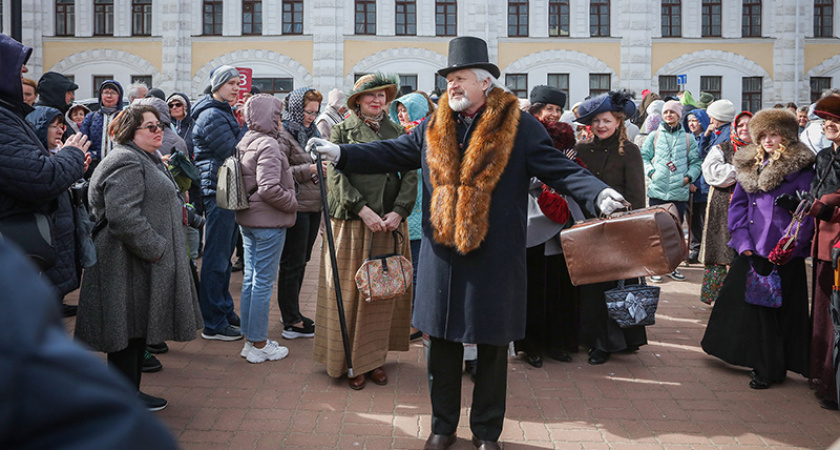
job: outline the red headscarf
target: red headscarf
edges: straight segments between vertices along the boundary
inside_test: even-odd
[[[736,115],[731,125],[730,137],[733,147],[736,153],[743,146],[749,145],[749,143],[742,140],[738,137],[737,128],[737,123],[740,118],[746,115],[747,116],[751,117],[754,115],[748,111],[743,111]]]

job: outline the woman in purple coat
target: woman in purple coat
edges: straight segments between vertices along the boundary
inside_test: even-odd
[[[739,150],[733,158],[738,180],[729,208],[728,225],[731,236],[729,244],[737,253],[717,299],[702,342],[702,350],[730,364],[752,368],[749,386],[754,389],[765,389],[784,380],[788,370],[808,376],[809,325],[807,285],[804,259],[808,256],[814,221],[805,219],[801,225],[792,258],[784,265],[775,266],[767,258],[793,219],[784,200],[798,191],[808,191],[813,177],[814,153],[797,140],[798,125],[795,117],[787,111],[774,109],[757,112],[749,124],[753,144]],[[750,304],[745,301],[747,275],[752,270],[761,275],[767,275],[776,269],[781,281],[782,307],[774,308]]]

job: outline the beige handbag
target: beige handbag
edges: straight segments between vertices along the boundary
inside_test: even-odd
[[[370,240],[368,252],[369,256],[358,270],[355,276],[357,287],[360,293],[368,302],[386,300],[405,294],[411,286],[413,279],[413,268],[412,263],[398,252],[399,241],[404,237],[396,230],[392,232],[394,239],[394,253],[376,256],[371,256],[373,233]]]

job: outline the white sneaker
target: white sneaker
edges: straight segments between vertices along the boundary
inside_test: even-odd
[[[663,281],[662,278],[662,276],[658,275],[653,275],[655,276],[651,276],[650,279],[651,282],[660,283]]]
[[[675,269],[672,273],[668,274],[668,276],[674,280],[679,281],[683,281],[685,278],[685,276]]]
[[[289,352],[288,347],[280,346],[278,342],[271,340],[267,340],[266,346],[262,348],[252,347],[246,357],[247,361],[255,364],[267,361],[275,361],[280,360],[288,356]]]
[[[254,347],[252,342],[246,340],[242,350],[241,349],[240,356],[243,358],[247,358],[247,357],[250,352]]]

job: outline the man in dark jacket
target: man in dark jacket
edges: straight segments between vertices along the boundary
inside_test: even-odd
[[[200,277],[199,301],[205,325],[202,335],[203,339],[230,341],[242,338],[239,326],[240,320],[234,310],[233,300],[229,290],[231,267],[230,259],[235,247],[237,234],[234,211],[221,209],[216,206],[216,186],[218,170],[226,158],[232,155],[242,135],[242,131],[229,104],[237,99],[240,78],[237,70],[230,66],[220,66],[210,74],[211,93],[198,100],[191,115],[194,121],[193,138],[196,164],[201,172],[201,188],[206,217],[205,230],[206,239]]]
[[[448,67],[437,72],[448,79],[447,94],[440,99],[437,112],[408,135],[393,140],[339,146],[322,139],[312,138],[309,145],[346,172],[369,173],[423,169],[422,239],[413,324],[432,338],[427,359],[432,410],[432,433],[426,443],[425,449],[445,449],[453,445],[460,414],[462,343],[478,343],[478,359],[470,421],[474,446],[483,449],[498,449],[505,411],[508,342],[523,339],[525,330],[526,251],[525,240],[527,200],[531,177],[538,177],[548,185],[584,204],[592,212],[610,213],[625,203],[623,197],[555,149],[550,138],[536,118],[520,112],[517,98],[497,85],[498,67],[488,62],[486,42],[474,37],[457,37],[450,42]]]
[[[75,98],[75,91],[79,88],[77,85],[64,76],[56,72],[47,72],[43,74],[38,83],[38,100],[35,106],[47,106],[55,108],[65,114]],[[71,136],[72,132],[68,127],[63,137],[65,141]]]
[[[4,131],[0,135],[0,221],[15,216],[41,214],[49,219],[53,241],[67,232],[65,222],[55,222],[56,212],[60,207],[59,197],[66,195],[69,187],[83,175],[85,169],[86,151],[89,144],[82,134],[72,135],[53,157],[40,141],[34,130],[23,118],[34,109],[23,102],[21,82],[21,70],[33,50],[0,33],[0,129]],[[75,282],[64,283],[67,273],[63,264],[43,269],[64,296]]]

